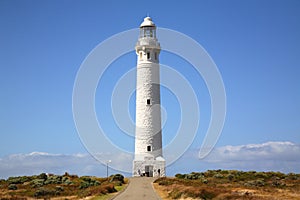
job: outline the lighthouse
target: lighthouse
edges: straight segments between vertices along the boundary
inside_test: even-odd
[[[135,47],[137,58],[137,68],[136,91],[136,118],[135,141],[135,154],[133,164],[133,176],[143,176],[158,177],[165,176],[165,159],[163,158],[162,145],[161,111],[160,102],[160,77],[159,56],[161,48],[156,36],[156,27],[151,18],[146,16],[140,26],[140,31],[138,40]]]

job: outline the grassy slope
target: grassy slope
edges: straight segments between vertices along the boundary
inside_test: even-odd
[[[245,172],[233,170],[211,170],[201,173],[181,174],[177,174],[175,178],[162,178],[155,180],[154,187],[163,199],[182,199],[186,198],[195,199],[220,199],[224,200],[229,199],[254,199],[256,200],[261,199],[265,200],[284,199],[300,199],[300,174],[285,174],[277,172],[254,172],[256,171]]]
[[[61,176],[59,175],[47,175],[43,173],[36,176],[31,176],[11,177],[6,180],[0,180],[0,200],[8,199],[12,199],[19,200],[36,198],[47,199],[51,198],[60,199],[78,199],[88,197],[96,197],[99,199],[104,199],[113,195],[118,191],[122,190],[127,181],[124,177],[116,176],[114,175],[109,178],[110,179],[87,176],[79,177],[76,175],[72,175],[66,174]]]

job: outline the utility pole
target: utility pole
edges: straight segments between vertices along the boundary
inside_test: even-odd
[[[107,181],[108,179],[108,163],[111,163],[111,160],[108,160],[106,163],[106,169]]]

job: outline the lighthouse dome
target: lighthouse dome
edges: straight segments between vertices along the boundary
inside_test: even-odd
[[[143,27],[149,26],[153,26],[154,28],[155,25],[150,17],[145,17],[143,22],[141,23],[140,28]]]

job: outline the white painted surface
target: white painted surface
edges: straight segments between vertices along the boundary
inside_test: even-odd
[[[156,38],[156,28],[150,17],[146,17],[140,27],[140,37],[136,45],[137,63],[137,74],[136,107],[136,118],[135,159],[133,163],[133,176],[137,176],[145,170],[145,166],[153,166],[153,176],[165,176],[165,161],[162,156],[162,143],[161,120],[160,95],[160,86],[159,61],[160,45]]]

